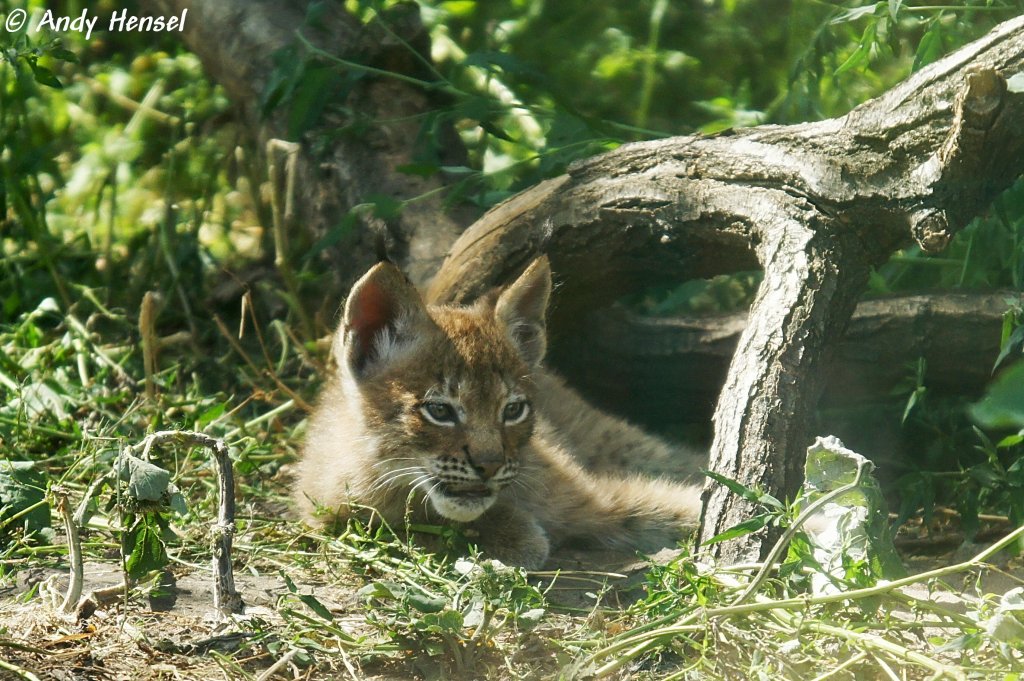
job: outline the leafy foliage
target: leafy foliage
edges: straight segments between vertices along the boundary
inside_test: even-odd
[[[5,460],[0,465],[0,533],[14,523],[28,536],[47,530],[50,526],[50,512],[44,500],[46,479],[32,461],[15,461]]]

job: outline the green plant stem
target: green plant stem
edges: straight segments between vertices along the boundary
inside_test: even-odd
[[[691,625],[700,618],[713,618],[764,611],[789,609],[803,611],[813,606],[880,596],[903,587],[961,572],[979,565],[1024,536],[1023,525],[967,561],[866,588],[809,598],[793,598],[777,600],[760,599],[756,602],[715,608],[691,608],[687,614],[675,613],[675,625],[661,629],[645,627],[642,633],[633,633],[612,645],[597,651],[584,660],[583,665],[622,652],[620,656],[598,669],[594,674],[599,676],[608,674],[652,647],[663,638],[663,631]]]
[[[767,600],[751,604],[708,609],[705,613],[710,617],[719,617],[732,614],[768,610],[779,608],[794,608],[874,597],[913,584],[939,578],[967,570],[977,566],[1024,536],[1024,526],[1021,526],[969,560],[889,582],[851,591],[809,598],[794,598],[775,601]]]
[[[1014,11],[1014,7],[1000,7],[976,5],[967,7],[959,7],[955,5],[944,5],[940,6],[932,5],[926,5],[922,6],[906,6],[902,9],[906,11],[963,11],[967,12],[982,11],[1003,12]]]
[[[53,655],[53,652],[42,648],[40,648],[8,639],[0,639],[0,648],[9,648],[44,656]]]
[[[863,651],[852,656],[842,663],[839,666],[829,670],[811,680],[812,681],[824,681],[829,678],[854,665],[863,661],[868,657],[867,653]]]
[[[85,524],[85,516],[88,510],[88,504],[102,486],[110,481],[111,477],[110,473],[98,477],[92,482],[86,490],[74,514],[73,519],[76,524],[80,527]]]
[[[347,68],[365,72],[371,74],[389,78],[428,90],[443,92],[454,98],[463,99],[470,97],[469,94],[445,81],[437,82],[431,82],[416,78],[400,73],[370,66],[337,57],[317,47],[308,41],[300,31],[296,31],[296,36],[300,43],[312,54]]]
[[[947,677],[955,679],[966,679],[966,675],[954,668],[936,661],[926,656],[873,634],[855,631],[819,622],[795,622],[797,616],[793,615],[793,624],[804,630],[809,630],[844,639],[851,643],[860,647],[887,653],[905,661],[913,663],[926,668],[933,672],[933,678],[940,678]]]
[[[248,421],[225,434],[223,440],[229,440],[238,436],[243,430],[247,430],[255,426],[272,419],[295,408],[296,404],[294,400],[290,399],[271,410],[260,415]]]
[[[4,530],[7,526],[37,509],[44,506],[48,503],[46,499],[43,499],[29,506],[6,518],[0,523],[0,531]]]
[[[118,377],[134,388],[137,387],[137,383],[127,372],[123,367],[112,359],[95,343],[90,339],[90,333],[83,323],[72,314],[66,314],[65,321],[68,325],[83,341],[89,345],[96,359],[101,363],[111,368]]]
[[[856,489],[860,484],[864,471],[869,465],[866,460],[860,460],[858,464],[854,480],[849,483],[826,494],[817,499],[806,508],[787,529],[773,547],[759,570],[743,592],[733,601],[732,606],[740,605],[756,592],[760,587],[778,560],[790,541],[807,520],[826,504]]]
[[[641,128],[646,127],[655,84],[655,67],[662,23],[668,4],[668,0],[655,0],[650,16],[648,41],[644,51],[640,99],[635,117],[636,127]]]
[[[9,671],[19,677],[27,680],[28,681],[39,681],[39,677],[31,672],[1,658],[0,659],[0,668]]]
[[[46,435],[69,441],[76,441],[80,438],[74,435],[43,426],[1,416],[0,417],[0,423],[16,427],[25,428]]]

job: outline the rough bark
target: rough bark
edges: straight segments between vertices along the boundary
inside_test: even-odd
[[[739,338],[746,325],[747,313],[665,318],[643,317],[616,306],[587,315],[576,333],[562,338],[553,348],[548,360],[571,384],[596,403],[642,424],[706,423],[711,416]],[[821,407],[846,409],[886,399],[910,374],[912,365],[921,357],[927,365],[925,380],[930,390],[948,394],[977,395],[991,379],[993,363],[998,355],[1002,318],[1009,300],[1022,300],[1019,292],[950,293],[893,297],[860,302],[825,369],[826,383],[821,399]]]
[[[954,233],[1024,170],[1024,95],[1007,90],[1006,80],[1024,68],[1024,17],[1004,23],[981,39],[917,73],[882,96],[837,119],[791,126],[762,126],[713,137],[686,137],[629,145],[572,167],[567,175],[537,185],[490,211],[459,239],[429,290],[435,300],[468,300],[509,277],[540,252],[548,252],[556,272],[571,273],[560,294],[552,325],[565,328],[584,309],[655,280],[683,280],[760,265],[766,273],[734,355],[716,412],[711,467],[718,472],[779,495],[792,494],[797,487],[808,437],[805,429],[823,381],[823,362],[829,341],[842,331],[864,286],[869,268],[885,260],[895,248],[914,240],[930,253],[942,249]],[[754,513],[752,506],[715,483],[708,483],[700,539],[706,539]],[[716,543],[713,553],[725,561],[762,558],[774,538],[768,530],[740,541]]]
[[[329,250],[333,266],[346,285],[376,260],[375,237],[381,230],[388,235],[389,254],[418,283],[433,274],[470,216],[444,211],[441,177],[425,178],[395,170],[413,162],[422,115],[439,104],[421,87],[392,78],[367,75],[346,96],[335,101],[315,129],[302,136],[291,200],[296,210],[287,227],[293,236],[295,253],[338,227],[350,211],[377,196],[403,201],[426,195],[423,199],[406,204],[398,215],[381,218],[359,209],[359,228],[347,230],[341,244]],[[319,15],[307,18],[307,2],[292,3],[243,0],[142,0],[142,5],[154,14],[169,15],[189,10],[182,39],[199,56],[211,77],[224,86],[262,151],[269,140],[288,139],[289,107],[287,103],[265,117],[261,103],[275,70],[275,55],[284,49],[298,45],[298,34],[331,56],[410,76],[421,75],[428,57],[429,40],[414,5],[398,5],[380,22],[366,26],[344,11],[341,3],[321,3]],[[348,127],[352,132],[332,137],[326,149],[318,134]],[[450,133],[450,148],[456,157],[462,150],[456,134]],[[422,49],[419,55],[409,50],[409,45]],[[332,63],[340,73],[345,67]],[[318,60],[331,66],[327,57]]]

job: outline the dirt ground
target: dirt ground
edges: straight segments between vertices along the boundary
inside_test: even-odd
[[[133,595],[125,606],[123,593],[99,604],[94,612],[61,615],[54,601],[62,593],[68,575],[55,569],[28,570],[18,575],[17,581],[0,592],[0,659],[10,668],[0,670],[0,679],[50,679],[61,681],[92,679],[130,680],[169,679],[182,680],[222,678],[342,678],[393,681],[412,678],[441,678],[440,670],[406,664],[392,668],[360,665],[358,659],[342,659],[335,674],[284,663],[271,677],[266,674],[281,656],[268,651],[266,646],[246,646],[252,628],[216,616],[213,610],[212,579],[201,566],[174,565],[166,574],[159,589],[149,589],[148,595]],[[641,596],[645,563],[625,554],[565,549],[554,556],[551,564],[565,572],[554,579],[551,572],[539,577],[550,602],[582,614],[595,609],[595,594],[603,591],[604,605],[623,607]],[[953,583],[911,586],[910,595],[935,601],[962,612],[972,610],[978,593],[1002,593],[1024,583],[1024,569],[1011,564],[957,577]],[[357,578],[329,583],[297,572],[289,575],[303,593],[311,594],[334,614],[334,625],[353,635],[369,634],[364,607],[356,593],[363,583]],[[290,590],[278,572],[239,571],[235,574],[236,586],[246,604],[241,620],[260,620],[268,630],[283,623],[276,606]],[[84,594],[123,583],[118,563],[86,563]],[[541,631],[523,640],[524,654],[536,657],[539,679],[556,672],[558,664]],[[979,548],[971,544],[941,555],[906,558],[909,573],[917,573],[965,559]],[[666,562],[678,554],[667,550],[654,557],[655,562]],[[25,594],[34,591],[36,595],[25,601]]]
[[[218,617],[213,609],[213,584],[209,573],[197,567],[175,564],[165,574],[158,588],[124,602],[123,590],[100,603],[94,611],[65,615],[59,613],[59,602],[67,583],[67,572],[55,569],[32,569],[19,573],[16,583],[0,591],[0,653],[3,659],[43,680],[74,681],[81,679],[203,679],[233,677],[232,672],[216,659],[218,653],[231,656],[258,679],[274,660],[266,653],[248,657],[235,654],[245,646],[246,636],[234,622]],[[550,572],[539,578],[550,603],[583,612],[594,609],[596,593],[602,593],[604,605],[623,607],[642,595],[643,572],[648,566],[634,556],[612,552],[564,550],[554,555],[549,566],[564,572],[556,577]],[[368,634],[364,606],[356,594],[362,582],[327,584],[321,579],[300,574],[288,574],[302,592],[312,594],[335,615],[335,625],[354,635]],[[281,621],[275,607],[290,590],[279,573],[235,572],[236,587],[246,604],[242,618],[259,618],[272,627]],[[121,569],[117,562],[86,562],[84,594],[123,584]],[[350,679],[409,679],[409,671],[393,672],[360,668],[351,660]],[[0,669],[0,680],[26,678],[12,671]],[[667,562],[679,552],[665,550],[654,559]],[[285,667],[276,678],[293,678],[293,671]],[[549,651],[538,649],[538,656],[549,655]],[[24,601],[33,590],[36,596]]]

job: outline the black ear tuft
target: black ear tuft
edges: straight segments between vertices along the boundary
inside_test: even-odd
[[[393,263],[388,254],[387,249],[387,233],[383,226],[374,230],[374,241],[375,253],[377,262],[384,262]]]

